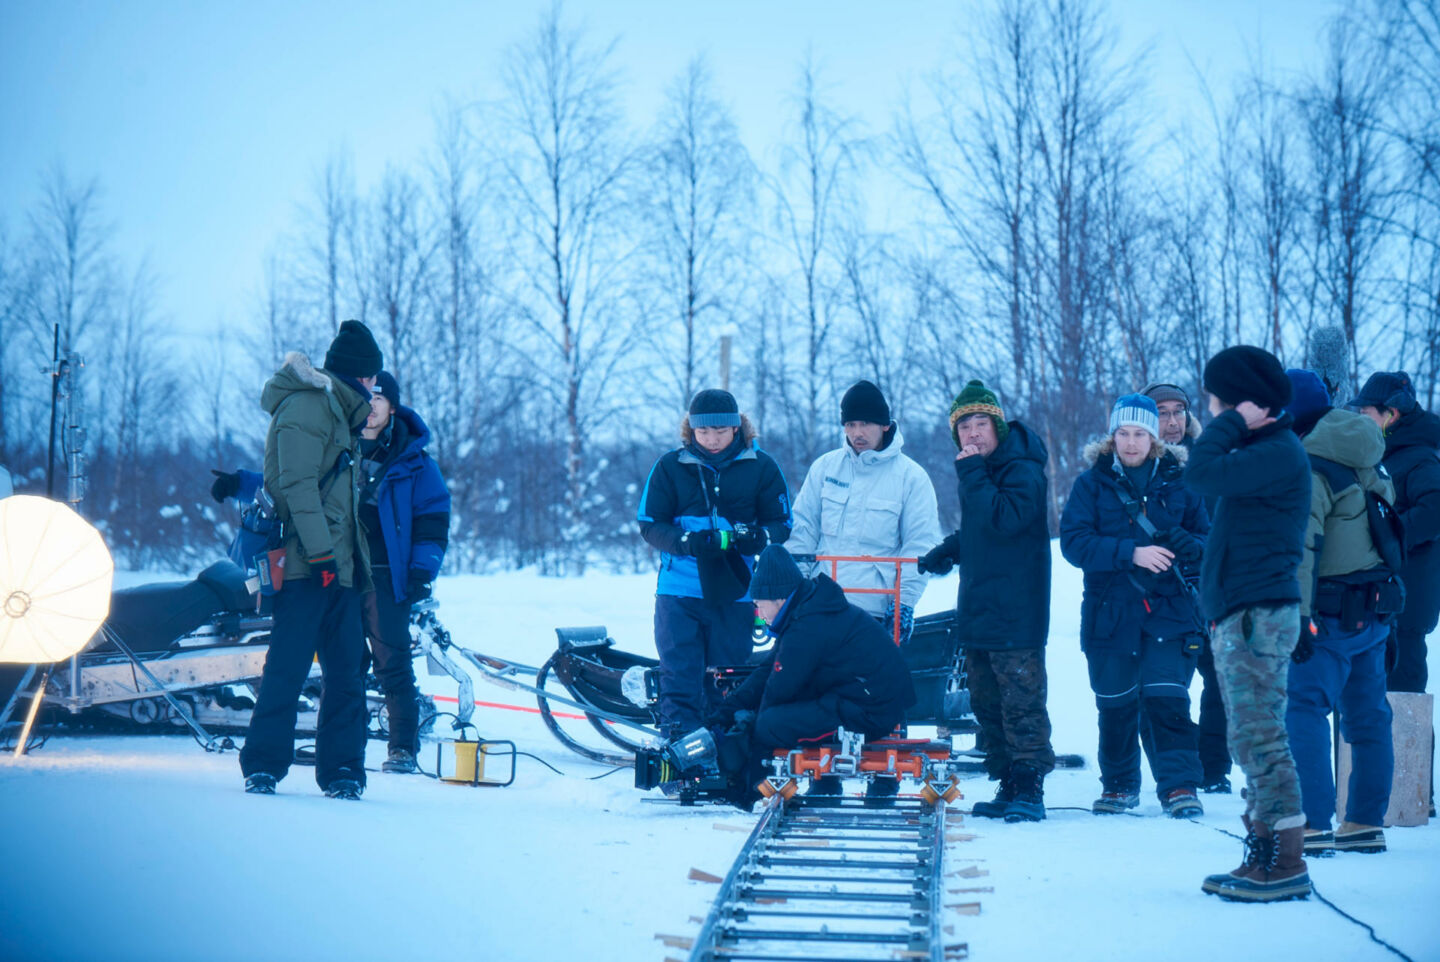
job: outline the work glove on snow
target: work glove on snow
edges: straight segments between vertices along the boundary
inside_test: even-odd
[[[239,472],[225,472],[211,468],[211,472],[217,478],[212,484],[210,491],[212,498],[218,503],[223,503],[227,498],[236,497],[241,489],[241,480]]]

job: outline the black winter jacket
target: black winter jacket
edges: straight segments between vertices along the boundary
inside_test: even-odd
[[[1144,492],[1136,492],[1118,468],[1112,446],[1086,449],[1094,465],[1076,479],[1066,503],[1060,525],[1060,544],[1066,560],[1084,571],[1084,597],[1081,610],[1081,646],[1088,651],[1120,651],[1139,655],[1143,632],[1164,638],[1200,630],[1199,613],[1174,572],[1157,575],[1134,566],[1134,549],[1154,543],[1134,518],[1141,510],[1159,534],[1180,527],[1202,544],[1211,527],[1202,498],[1184,486],[1181,459],[1188,453],[1177,444],[1157,460],[1145,462],[1155,467]],[[1137,507],[1134,513],[1127,506],[1133,501]]]
[[[1299,439],[1291,429],[1293,419],[1287,412],[1275,423],[1250,432],[1238,412],[1230,409],[1211,421],[1191,449],[1184,482],[1199,495],[1219,497],[1202,564],[1201,591],[1205,618],[1215,623],[1239,609],[1260,605],[1300,603],[1298,573],[1309,516],[1311,495],[1311,463]]]
[[[754,672],[726,701],[726,708],[765,711],[768,707],[833,698],[838,701],[838,712],[845,725],[863,731],[867,719],[894,712],[897,724],[916,699],[911,675],[898,646],[873,617],[848,601],[840,586],[822,574],[803,583],[790,600],[775,628],[776,641],[770,666]]]
[[[961,528],[942,542],[948,556],[958,563],[961,572],[956,612],[961,644],[986,650],[1017,650],[1044,647],[1049,633],[1051,558],[1048,506],[1047,451],[1042,441],[1019,421],[1010,421],[1007,437],[988,457],[970,457],[955,461],[961,510]]]
[[[1418,409],[1401,418],[1386,434],[1386,452],[1382,462],[1395,484],[1395,508],[1404,524],[1408,555],[1402,576],[1407,592],[1406,607],[1399,620],[1401,629],[1428,632],[1434,629],[1440,608],[1440,416]]]

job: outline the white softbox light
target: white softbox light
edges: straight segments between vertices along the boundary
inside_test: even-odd
[[[48,664],[62,660],[84,649],[108,615],[113,576],[113,560],[99,532],[66,504],[35,496],[17,495],[0,500],[0,663]]]

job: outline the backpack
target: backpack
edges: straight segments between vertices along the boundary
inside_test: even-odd
[[[1398,576],[1404,568],[1407,558],[1404,524],[1391,503],[1374,491],[1365,490],[1366,512],[1372,541],[1384,567],[1392,574]],[[1351,486],[1359,484],[1358,473],[1352,468],[1312,454],[1310,458],[1312,470],[1326,479],[1333,493],[1337,494]],[[1377,464],[1376,469],[1382,477],[1389,477],[1383,466]]]

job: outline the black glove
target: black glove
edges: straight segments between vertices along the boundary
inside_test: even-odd
[[[412,605],[431,597],[432,593],[431,577],[425,570],[413,568],[408,573],[407,602]]]
[[[687,532],[682,538],[681,544],[686,554],[696,557],[713,556],[718,556],[723,553],[718,532],[708,530]]]
[[[238,472],[224,472],[211,468],[211,473],[217,477],[210,489],[212,498],[218,503],[223,503],[227,498],[236,497],[240,491],[241,479]]]
[[[943,542],[918,559],[917,564],[918,573],[944,576],[954,568],[955,560],[948,543]]]
[[[340,585],[338,578],[338,569],[333,552],[327,552],[325,555],[309,558],[309,566],[311,571],[317,579],[318,584],[325,589],[338,589]]]
[[[1302,664],[1310,659],[1315,654],[1314,640],[1317,630],[1312,619],[1308,617],[1302,617],[1299,636],[1291,657],[1292,661],[1297,664]]]
[[[1156,540],[1157,544],[1167,547],[1172,551],[1178,561],[1187,564],[1193,564],[1201,560],[1203,553],[1203,545],[1193,534],[1180,527],[1174,527],[1160,533]]]
[[[762,525],[740,527],[733,536],[733,545],[740,553],[748,555],[758,555],[769,543],[769,533]]]

